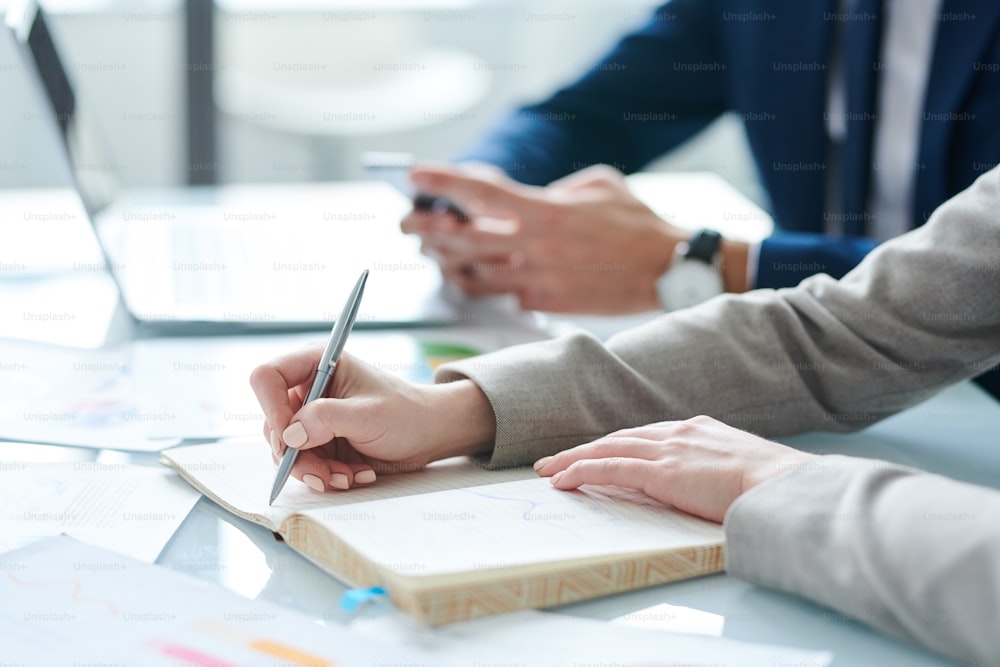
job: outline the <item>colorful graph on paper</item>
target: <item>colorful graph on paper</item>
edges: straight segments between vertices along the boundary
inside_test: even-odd
[[[419,656],[350,635],[343,627],[317,623],[314,619],[269,603],[248,600],[218,586],[63,537],[44,540],[0,556],[0,638],[5,663],[27,666],[65,664],[139,664],[154,667],[176,667],[181,664],[193,667],[347,667],[377,664],[441,664],[441,660]]]

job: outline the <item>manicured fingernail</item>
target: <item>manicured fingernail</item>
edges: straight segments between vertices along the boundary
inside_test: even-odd
[[[557,473],[551,478],[551,485],[556,486],[563,475],[564,473],[565,472],[561,471]]]
[[[342,473],[335,473],[331,475],[330,485],[337,489],[346,490],[350,487],[347,475]]]
[[[553,456],[547,456],[538,460],[534,463],[533,467],[536,471],[540,469],[549,463],[553,458]]]
[[[364,470],[366,471],[361,471],[355,474],[354,479],[356,483],[363,484],[368,484],[373,483],[376,479],[376,473],[371,470]]]
[[[302,422],[295,422],[286,428],[282,435],[282,439],[287,446],[294,448],[298,448],[305,444],[308,439],[308,435],[301,423]]]
[[[325,486],[322,480],[317,475],[307,474],[302,477],[304,483],[312,489],[318,492],[321,492],[325,490]]]
[[[280,442],[278,436],[276,432],[272,430],[270,436],[270,445],[275,456],[280,456]]]

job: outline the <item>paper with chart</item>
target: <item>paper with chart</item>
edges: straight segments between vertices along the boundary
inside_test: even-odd
[[[4,371],[4,381],[0,383],[0,438],[15,440],[96,447],[122,448],[138,451],[154,451],[178,443],[176,439],[159,441],[148,438],[148,426],[155,418],[164,419],[163,414],[143,408],[132,382],[127,348],[90,351],[35,344],[4,341],[0,345],[0,366]]]
[[[374,664],[453,664],[439,657],[429,657],[417,648],[396,648],[374,639],[356,637],[340,626],[320,624],[309,617],[266,602],[248,600],[214,585],[63,537],[47,540],[0,556],[0,644],[5,662],[29,667],[57,665],[114,664],[154,667],[276,667],[370,667]]]
[[[89,462],[59,463],[36,463],[4,462],[0,465],[0,553],[44,537],[66,533],[88,543],[96,544],[143,561],[153,562],[201,496],[169,470],[132,465]]]
[[[548,479],[532,479],[438,492],[418,496],[375,501],[353,506],[352,511],[331,525],[332,531],[364,556],[377,563],[397,562],[403,544],[409,571],[424,576],[468,571],[471,563],[476,570],[500,569],[554,562],[713,545],[723,543],[722,526],[669,509],[643,494],[613,487],[587,487],[574,493],[553,489]],[[329,523],[322,511],[311,509],[302,513]]]
[[[274,480],[275,470],[268,447],[259,438],[230,440],[219,443],[174,448],[162,453],[163,461],[178,470],[185,479],[231,511],[276,531],[285,518],[294,513],[312,509],[322,521],[348,517],[350,512],[336,509],[363,502],[537,477],[531,467],[512,468],[496,471],[486,470],[463,457],[435,462],[422,471],[381,475],[374,485],[342,492],[332,491],[319,494],[292,477],[272,507],[268,507],[268,493]]]
[[[26,343],[0,342],[0,364],[6,381],[0,384],[0,438],[133,451],[159,451],[187,438],[211,438],[259,434],[263,417],[248,380],[251,370],[260,363],[297,348],[314,339],[315,335],[283,335],[277,336],[151,339],[97,351],[78,350]]]
[[[247,379],[251,371],[258,364],[312,340],[307,336],[241,337],[153,339],[95,351],[77,350],[26,343],[0,342],[0,363],[4,363],[6,381],[0,387],[0,438],[133,451],[159,451],[186,438],[208,438],[259,433],[263,417]]]

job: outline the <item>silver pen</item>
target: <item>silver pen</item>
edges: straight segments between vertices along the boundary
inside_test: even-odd
[[[310,391],[304,401],[303,405],[323,396],[334,376],[336,366],[357,315],[369,270],[363,270],[340,315],[335,322],[328,342],[320,359]],[[269,505],[272,505],[287,481],[299,453],[297,449],[287,447],[279,464],[270,496]]]

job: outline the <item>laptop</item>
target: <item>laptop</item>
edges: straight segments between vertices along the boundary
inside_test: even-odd
[[[437,267],[419,253],[419,240],[400,233],[397,222],[411,204],[383,183],[361,183],[201,187],[122,196],[114,163],[84,96],[76,93],[44,12],[36,0],[23,0],[10,3],[5,21],[45,109],[44,122],[58,137],[64,160],[130,318],[158,333],[231,333],[247,330],[296,330],[328,327],[362,269],[371,271],[356,327],[437,326],[477,319],[476,311],[489,307],[466,300],[451,286],[443,285]]]

